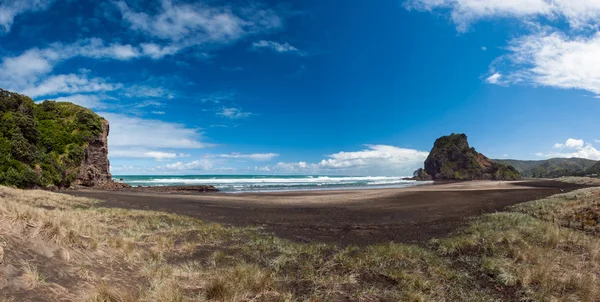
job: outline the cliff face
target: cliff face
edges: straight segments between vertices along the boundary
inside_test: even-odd
[[[439,138],[435,141],[434,146],[424,164],[426,174],[437,180],[483,180],[487,179],[500,180],[515,180],[521,178],[519,172],[511,166],[500,164],[492,161],[488,158],[474,149],[470,147],[465,134],[453,134]]]
[[[78,169],[79,171],[73,184],[85,186],[102,186],[112,181],[112,176],[110,172],[110,164],[108,158],[108,145],[109,125],[108,121],[102,119],[102,132],[97,136],[90,140],[84,150],[84,157],[82,162]]]
[[[107,141],[109,129],[108,122],[89,109],[67,102],[44,101],[38,104],[26,96],[0,89],[0,184],[25,188],[43,187],[47,188],[60,187],[68,187],[72,185],[97,186],[115,186],[111,179],[108,160]]]

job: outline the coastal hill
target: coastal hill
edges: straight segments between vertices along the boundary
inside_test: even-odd
[[[496,159],[493,161],[503,164],[511,165],[517,169],[523,177],[542,178],[555,178],[565,176],[583,176],[591,174],[598,174],[600,168],[599,164],[596,170],[591,167],[598,163],[597,161],[581,158],[551,158],[553,159],[541,160],[528,160]]]
[[[597,162],[592,166],[585,170],[586,174],[587,175],[592,175],[599,176],[600,174],[600,161],[598,162]]]
[[[424,163],[424,170],[417,170],[414,175],[420,179],[449,180],[517,180],[521,178],[520,173],[512,166],[494,162],[482,154],[477,152],[474,148],[470,147],[467,138],[466,134],[453,134],[438,138]]]
[[[112,183],[108,160],[107,139],[109,128],[108,122],[89,109],[66,102],[45,101],[36,105],[30,97],[0,89],[0,184],[14,186],[21,188],[44,187],[67,187],[74,185],[95,186]]]

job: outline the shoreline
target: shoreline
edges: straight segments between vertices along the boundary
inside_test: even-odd
[[[177,185],[155,186],[138,186],[124,187],[120,185],[125,183],[115,182],[119,184],[116,189],[110,188],[78,187],[74,189],[64,190],[57,190],[60,192],[72,191],[119,192],[142,193],[155,193],[160,194],[201,196],[209,194],[212,196],[225,195],[234,195],[247,196],[262,195],[266,196],[273,195],[290,195],[288,196],[306,195],[349,194],[355,192],[386,192],[390,193],[401,192],[428,191],[467,191],[490,190],[532,189],[542,187],[549,182],[562,183],[551,179],[526,179],[528,180],[506,181],[478,180],[470,181],[448,181],[444,180],[428,181],[414,181],[418,184],[408,185],[396,185],[332,187],[318,188],[294,189],[287,189],[236,191],[222,191],[211,185]],[[567,184],[562,186],[568,187],[577,184]],[[554,184],[550,187],[560,187],[561,185]]]

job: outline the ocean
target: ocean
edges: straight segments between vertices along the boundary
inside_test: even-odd
[[[395,188],[412,186],[424,184],[428,182],[418,182],[411,180],[403,180],[404,177],[370,176],[337,176],[275,175],[191,175],[183,176],[147,175],[141,176],[121,175],[113,175],[114,180],[119,182],[122,177],[124,183],[134,186],[164,186],[187,185],[213,185],[221,191],[233,193],[240,192],[266,192],[312,190],[358,189],[377,188]]]

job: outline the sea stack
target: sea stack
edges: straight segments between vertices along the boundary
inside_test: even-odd
[[[418,179],[425,179],[430,178],[434,180],[516,180],[521,179],[521,175],[514,167],[494,162],[482,154],[477,152],[474,148],[470,148],[466,134],[452,134],[448,136],[444,136],[437,139],[424,164],[424,171],[419,171]]]

